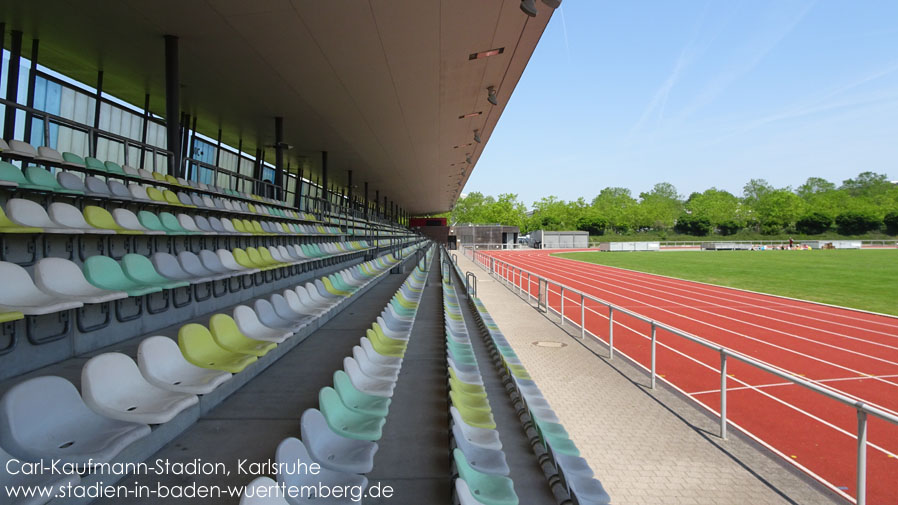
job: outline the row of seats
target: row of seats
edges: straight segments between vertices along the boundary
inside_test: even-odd
[[[488,312],[482,301],[475,297],[471,296],[476,311],[485,332],[485,340],[495,359],[500,362],[513,381],[517,393],[534,425],[543,446],[550,455],[558,474],[566,484],[569,493],[576,504],[585,505],[609,505],[611,499],[599,481],[595,477],[594,472],[586,460],[581,457],[579,450],[532,378],[515,353],[512,347]]]
[[[104,180],[94,176],[83,177],[60,170],[56,176],[41,167],[33,166],[26,167],[24,172],[6,162],[0,162],[0,186],[17,187],[41,191],[139,202],[203,208],[207,210],[278,217],[288,219],[315,222],[319,221],[314,215],[282,207],[284,203],[255,195],[220,188],[159,173],[117,164],[111,161],[104,162],[92,157],[83,158],[71,152],[60,153],[46,146],[35,148],[26,142],[11,140],[8,144],[0,138],[0,154],[11,155],[18,159],[39,162],[55,167],[76,169],[124,179],[138,180],[171,188],[200,191],[206,194],[177,192],[131,182],[128,186],[114,179]],[[340,224],[340,218],[329,217],[325,220],[332,224]],[[252,204],[252,200],[268,203],[275,207]],[[343,233],[337,229],[328,233]],[[213,199],[209,194],[221,195]],[[245,200],[231,200],[228,196]]]
[[[268,477],[259,477],[247,485],[240,503],[244,505],[296,505],[317,501],[306,496],[290,496],[290,490],[317,489],[319,483],[329,486],[346,486],[364,491],[368,482],[364,474],[371,472],[374,466],[374,458],[388,414],[394,387],[398,380],[404,354],[422,295],[433,253],[431,247],[425,257],[410,274],[358,345],[353,347],[352,356],[344,358],[344,368],[333,373],[333,387],[323,387],[319,393],[319,409],[309,408],[301,416],[301,439],[290,437],[283,440],[276,449],[275,462],[282,463],[299,461],[319,463],[321,471],[315,475],[301,473],[278,473],[276,482]],[[327,503],[342,504],[357,503],[348,498],[342,499],[328,499]],[[260,497],[262,488],[266,494]]]
[[[133,253],[127,254],[119,261],[101,254],[87,258],[82,267],[69,260],[61,258],[44,258],[35,263],[33,280],[24,268],[14,263],[0,261],[0,275],[18,289],[0,290],[0,321],[20,319],[19,315],[41,315],[80,307],[85,304],[102,303],[131,296],[136,296],[268,270],[287,267],[312,260],[348,254],[368,249],[367,242],[311,244],[210,250],[201,250],[198,254],[183,250],[177,256],[163,252],[158,252],[149,257]]]
[[[198,324],[185,324],[178,333],[178,343],[165,336],[149,337],[140,343],[136,364],[130,356],[116,352],[100,354],[87,361],[82,368],[81,393],[66,379],[55,376],[42,376],[26,380],[10,388],[0,400],[0,457],[30,462],[53,460],[77,465],[86,472],[93,466],[110,461],[125,448],[151,433],[150,424],[164,424],[199,401],[197,395],[208,394],[289,337],[313,318],[324,313],[398,263],[398,255],[390,254],[265,299],[257,299],[253,309],[243,304],[235,308],[232,315],[218,314],[211,316],[208,328]],[[38,485],[55,486],[79,482],[79,475],[12,475],[0,471],[0,485]],[[412,252],[417,246],[411,246],[402,253]]]
[[[517,505],[519,501],[512,481],[508,476],[510,472],[492,413],[488,397],[455,290],[452,284],[444,254],[441,250],[443,301],[446,337],[451,427],[452,439],[455,447],[452,456],[457,477],[454,486],[457,502],[463,505]]]

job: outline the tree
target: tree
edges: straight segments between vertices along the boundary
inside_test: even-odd
[[[712,188],[698,194],[694,193],[684,207],[693,215],[707,218],[712,226],[715,227],[725,221],[734,220],[738,222],[741,221],[742,209],[738,198],[728,192]]]
[[[743,201],[749,208],[754,208],[763,196],[775,190],[765,179],[751,179],[743,188]]]
[[[792,225],[804,211],[805,205],[803,200],[795,194],[786,189],[764,191],[754,205],[755,216],[763,225],[783,227],[788,227]]]
[[[688,214],[682,214],[677,220],[674,229],[677,233],[699,236],[704,236],[709,234],[712,228],[711,223],[707,217]]]
[[[798,232],[809,235],[820,234],[828,230],[832,224],[832,219],[827,215],[820,212],[812,212],[812,213],[805,215],[796,222],[796,228]]]
[[[638,219],[640,227],[648,227],[657,230],[666,230],[672,228],[678,216],[683,213],[684,205],[679,196],[675,187],[669,183],[657,183],[650,192],[641,193],[638,212]]]
[[[717,228],[720,234],[725,236],[732,235],[738,232],[742,229],[742,225],[737,222],[733,220],[728,220],[722,222],[717,225]]]
[[[577,224],[577,230],[586,231],[591,235],[603,235],[608,225],[608,221],[603,217],[595,215],[587,215],[578,219]]]
[[[803,199],[807,201],[816,195],[836,190],[835,184],[822,178],[816,177],[809,177],[807,181],[796,189],[796,194]]]
[[[601,216],[607,219],[611,227],[618,232],[625,232],[634,226],[634,210],[637,205],[636,200],[632,197],[629,189],[617,187],[608,187],[601,190],[591,203],[591,207]]]
[[[898,210],[893,210],[886,214],[883,220],[886,230],[889,235],[898,235]]]
[[[882,221],[876,216],[871,213],[853,211],[849,211],[838,215],[835,220],[839,233],[843,235],[858,235],[863,234],[869,231],[874,231],[880,228]]]
[[[888,191],[892,185],[889,181],[886,174],[878,174],[869,171],[860,173],[855,179],[848,179],[844,181],[841,189],[845,189],[853,196],[862,196],[871,197]]]

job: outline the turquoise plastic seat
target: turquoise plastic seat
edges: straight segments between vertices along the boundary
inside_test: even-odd
[[[159,217],[155,214],[149,211],[144,210],[138,212],[138,219],[141,225],[152,231],[162,231],[167,233],[171,233],[162,223]]]
[[[334,432],[350,439],[375,441],[380,439],[382,435],[382,428],[385,423],[385,418],[360,413],[350,409],[344,404],[336,390],[326,386],[319,391],[319,407],[329,426]]]
[[[519,501],[514,489],[513,482],[510,478],[502,476],[486,474],[473,469],[469,464],[461,450],[457,448],[452,451],[460,480],[464,480],[476,500],[484,505],[517,505]]]
[[[60,193],[79,194],[84,194],[77,190],[67,189],[60,185],[55,176],[45,169],[37,166],[30,166],[25,169],[24,174],[27,180],[37,189],[41,189]]]
[[[162,291],[162,287],[143,284],[127,277],[124,273],[120,264],[113,259],[102,255],[88,257],[84,262],[82,269],[86,279],[93,285],[99,288],[114,291],[125,291],[131,296],[137,296]]]
[[[337,370],[333,375],[334,387],[343,403],[347,407],[359,413],[373,416],[384,417],[388,416],[388,408],[391,403],[391,399],[367,394],[360,391],[354,387],[348,375],[343,370]]]
[[[4,161],[0,161],[0,180],[16,184],[19,188],[38,189],[43,189],[43,188],[30,182],[24,175],[20,169],[9,163]]]
[[[111,161],[106,161],[104,165],[106,171],[111,174],[122,175],[126,175],[122,167],[116,163]]]
[[[159,217],[162,225],[169,234],[194,234],[198,232],[192,232],[185,229],[181,226],[177,218],[172,214],[168,212],[160,212]]]
[[[137,254],[126,254],[121,261],[124,273],[126,276],[134,281],[145,285],[158,286],[164,289],[172,289],[180,287],[189,286],[189,282],[183,281],[176,281],[165,278],[156,271],[150,259],[144,256]]]
[[[106,166],[103,162],[96,158],[92,157],[85,157],[85,163],[87,168],[90,169],[103,172],[107,172]]]

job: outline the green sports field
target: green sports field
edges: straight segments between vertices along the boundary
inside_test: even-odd
[[[683,251],[612,253],[604,252],[560,253],[556,256],[616,267],[791,297],[884,313],[898,315],[898,249],[878,250],[753,251]]]

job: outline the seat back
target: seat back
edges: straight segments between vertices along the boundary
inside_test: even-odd
[[[94,287],[88,283],[79,267],[73,262],[63,258],[48,257],[40,260],[36,263],[34,270],[34,280],[37,287],[43,291],[53,294],[65,296],[78,296],[88,292],[97,291]]]
[[[28,181],[19,168],[5,161],[0,161],[0,180],[12,182],[21,185],[27,185]]]
[[[190,281],[195,279],[194,276],[184,271],[176,257],[168,253],[162,252],[155,252],[151,258],[151,262],[155,268],[161,275],[170,279]]]
[[[13,198],[7,201],[6,208],[6,212],[10,220],[19,225],[28,227],[47,228],[52,228],[57,226],[51,220],[44,208],[39,204],[29,200],[18,198]]]
[[[62,157],[64,161],[70,164],[77,165],[82,167],[85,166],[85,162],[83,158],[73,153],[69,152],[62,153]]]
[[[141,231],[148,231],[139,221],[139,218],[130,210],[123,208],[118,208],[113,210],[112,214],[115,221],[119,226],[128,230]]]
[[[138,214],[138,219],[141,225],[145,227],[146,229],[154,231],[167,231],[161,222],[157,215],[149,211],[141,210]]]
[[[30,166],[25,168],[24,175],[33,184],[41,186],[48,189],[54,190],[63,189],[52,174],[44,168],[36,166]]]
[[[77,175],[69,172],[61,171],[57,174],[57,181],[60,186],[66,189],[74,191],[83,192],[85,191],[84,181]]]
[[[86,229],[91,227],[85,220],[80,210],[74,206],[63,202],[53,202],[50,205],[48,214],[52,220],[62,226],[71,228]]]
[[[230,269],[226,268],[222,263],[218,255],[213,251],[204,249],[200,251],[199,255],[198,255],[203,266],[211,271],[222,274],[226,273],[230,273]]]
[[[108,187],[112,196],[119,199],[128,200],[132,200],[132,195],[127,186],[120,182],[115,180],[109,180],[107,184]]]
[[[125,174],[124,170],[119,164],[112,161],[106,161],[104,164],[106,171],[112,174],[123,175]]]
[[[96,177],[90,176],[84,180],[86,192],[94,196],[110,197],[111,193],[106,182]]]
[[[139,184],[133,183],[135,184],[129,184],[128,190],[133,200],[143,200],[145,201],[150,199],[147,193],[147,189]]]
[[[100,207],[94,206],[86,206],[84,209],[84,217],[87,223],[96,228],[111,230],[117,230],[120,228],[116,223],[112,215],[106,210]]]
[[[86,157],[85,159],[86,167],[93,170],[104,172],[108,171],[107,170],[105,163],[94,157]]]

